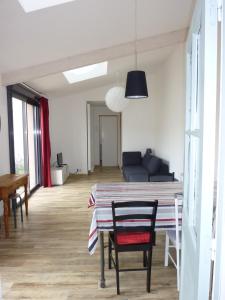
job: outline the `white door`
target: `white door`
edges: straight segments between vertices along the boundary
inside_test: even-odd
[[[100,116],[100,164],[103,166],[118,166],[118,117],[116,116]]]
[[[186,53],[187,59],[187,83],[186,112],[185,153],[184,199],[183,218],[182,245],[181,283],[180,300],[206,300],[209,298],[210,282],[211,258],[212,223],[213,203],[214,171],[215,141],[216,107],[217,53],[217,0],[198,0],[188,36]]]

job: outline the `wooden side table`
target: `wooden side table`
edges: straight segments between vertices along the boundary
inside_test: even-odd
[[[9,221],[10,209],[9,196],[13,193],[20,187],[24,186],[25,192],[25,201],[26,215],[28,215],[28,197],[27,193],[28,179],[28,175],[26,174],[22,175],[12,174],[8,174],[0,176],[0,199],[3,200],[4,206],[4,216],[5,234],[5,238],[9,237]]]

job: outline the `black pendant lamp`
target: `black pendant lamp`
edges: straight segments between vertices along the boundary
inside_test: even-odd
[[[147,87],[146,76],[144,71],[137,70],[137,45],[136,46],[137,40],[137,0],[133,0],[135,1],[135,9],[134,13],[135,23],[135,68],[136,70],[130,71],[128,72],[127,77],[125,95],[126,98],[131,99],[138,99],[147,98],[148,96],[148,91]]]
[[[146,78],[145,73],[144,71],[136,70],[134,71],[129,71],[127,75],[126,88],[125,93],[125,97],[131,99],[135,99],[144,98],[148,97],[148,92]]]

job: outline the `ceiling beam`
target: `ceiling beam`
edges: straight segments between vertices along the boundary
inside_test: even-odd
[[[128,56],[134,54],[134,42],[130,42],[115,46],[77,55],[61,59],[43,64],[33,66],[18,70],[7,72],[2,74],[2,81],[3,85],[7,85],[19,83],[28,81],[39,78],[58,73],[62,72],[66,70],[72,69],[104,61],[108,61],[122,57]],[[182,29],[182,30],[170,32],[165,34],[160,35],[143,39],[137,41],[137,52],[140,53],[158,49],[186,41],[187,29]]]

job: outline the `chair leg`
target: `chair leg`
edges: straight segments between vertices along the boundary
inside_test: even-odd
[[[116,271],[116,279],[117,291],[117,295],[121,294],[120,293],[120,289],[119,274],[119,264],[118,253],[116,249],[115,250],[115,255]]]
[[[176,245],[176,263],[177,279],[177,289],[179,292],[180,284],[180,258],[179,245]]]
[[[112,263],[111,259],[112,251],[112,244],[109,236],[108,241],[108,268],[111,269],[112,269]]]
[[[143,250],[143,267],[146,267],[147,265],[147,260],[146,255],[147,255],[145,250],[144,252]]]
[[[22,224],[23,222],[23,213],[22,202],[22,198],[20,197],[19,196],[20,200],[20,205],[21,219]]]
[[[164,266],[167,267],[168,266],[169,254],[169,238],[167,234],[166,233],[165,248],[165,253]]]
[[[147,292],[150,293],[151,281],[151,273],[152,257],[152,247],[148,252],[148,257],[147,261],[148,265],[147,274]]]
[[[12,201],[12,208],[13,212],[14,224],[14,228],[17,228],[17,224],[16,213],[16,198],[13,198]]]

